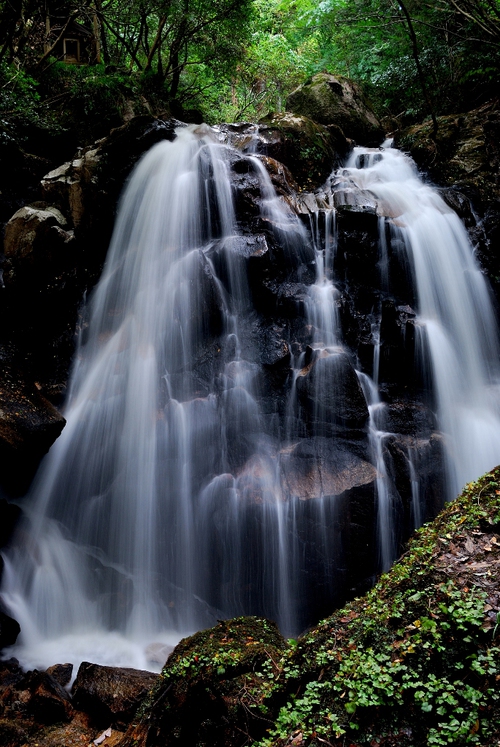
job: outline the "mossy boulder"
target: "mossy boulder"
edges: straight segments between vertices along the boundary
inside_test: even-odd
[[[254,739],[261,737],[270,724],[255,707],[255,693],[265,689],[286,645],[275,624],[263,619],[254,617],[242,617],[220,623],[214,628],[200,632],[180,642],[170,656],[157,683],[140,709],[135,720],[128,730],[120,747],[134,747],[182,745],[214,747],[247,745]]]
[[[325,73],[319,73],[311,78],[306,84],[300,86],[289,95],[286,102],[287,110],[296,115],[306,116],[314,121],[324,125],[334,125],[340,128],[346,136],[353,139],[359,144],[376,147],[381,143],[384,137],[384,131],[379,121],[364,97],[360,88],[353,81],[341,76],[335,76]]]
[[[289,168],[300,189],[312,189],[322,185],[334,168],[341,165],[352,146],[338,126],[334,125],[329,127],[316,123],[306,116],[296,116],[289,113],[272,114],[259,122],[259,137],[264,146],[267,155]]]
[[[478,109],[462,114],[456,114],[438,117],[438,128],[436,138],[433,138],[433,126],[430,120],[403,130],[396,136],[395,144],[404,150],[408,151],[419,167],[429,173],[435,182],[441,185],[463,190],[473,199],[479,208],[500,199],[500,111],[497,103],[490,103]]]

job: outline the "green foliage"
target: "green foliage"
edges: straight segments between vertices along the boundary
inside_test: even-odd
[[[5,126],[5,119],[21,121],[40,121],[40,95],[38,91],[38,82],[21,69],[5,63],[0,63],[0,116]],[[3,132],[2,137],[7,137],[7,133]]]
[[[397,115],[410,122],[428,114],[415,61],[408,24],[397,0],[354,0],[348,3],[343,0],[325,0],[305,15],[309,32],[317,37],[318,47],[321,51],[321,64],[325,67],[353,78],[364,85],[379,113]],[[472,107],[492,94],[499,82],[500,72],[500,44],[470,19],[458,12],[454,4],[445,0],[433,4],[413,0],[406,3],[416,36],[418,56],[435,111],[441,113]],[[477,70],[473,87],[468,76],[471,69]]]
[[[44,105],[47,110],[57,114],[60,126],[77,133],[83,142],[88,142],[108,134],[110,129],[123,123],[123,117],[129,113],[140,114],[144,112],[141,96],[143,83],[139,77],[126,71],[107,71],[104,65],[84,66],[74,66],[56,62],[47,71],[40,85],[44,95]]]

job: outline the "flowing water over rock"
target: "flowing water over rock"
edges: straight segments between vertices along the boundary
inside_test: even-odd
[[[276,620],[285,634],[294,634],[355,589],[360,580],[388,567],[397,554],[405,520],[417,526],[437,507],[432,475],[444,449],[447,497],[500,461],[497,334],[487,289],[459,220],[434,191],[419,180],[410,160],[393,149],[355,149],[349,163],[316,194],[278,196],[259,153],[257,127],[241,153],[225,143],[219,130],[179,127],[175,142],[160,142],[142,159],[124,195],[106,266],[82,329],[65,415],[68,423],[41,468],[32,491],[27,519],[5,561],[2,598],[23,629],[16,654],[27,667],[82,660],[144,668],[154,665],[150,652],[222,617],[256,613]],[[396,385],[386,371],[404,350],[403,378]],[[246,203],[250,218],[245,225],[235,205]],[[355,253],[370,250],[369,263]],[[410,397],[405,376],[414,383]]]

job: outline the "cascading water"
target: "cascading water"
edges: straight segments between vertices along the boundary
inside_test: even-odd
[[[344,340],[340,308],[349,288],[345,280],[336,276],[337,219],[335,205],[345,205],[347,191],[367,195],[375,203],[381,226],[379,271],[382,294],[390,293],[393,257],[413,268],[423,353],[431,370],[438,421],[446,442],[449,498],[464,484],[500,461],[500,423],[494,389],[498,376],[496,330],[484,281],[473,260],[463,227],[437,194],[418,179],[408,159],[395,150],[357,150],[305,225],[277,194],[252,139],[238,173],[252,172],[258,184],[260,212],[257,238],[238,229],[229,170],[237,151],[219,142],[210,128],[179,127],[175,141],[159,143],[140,161],[125,193],[103,276],[93,296],[74,367],[66,410],[67,425],[40,469],[16,543],[6,555],[1,598],[21,625],[23,635],[15,653],[26,667],[86,659],[145,668],[151,665],[153,644],[166,644],[225,615],[262,614],[277,620],[285,633],[298,633],[310,619],[306,607],[314,602],[325,613],[336,599],[336,586],[350,587],[348,559],[363,551],[349,544],[349,521],[378,499],[379,569],[388,567],[398,548],[392,519],[398,495],[386,450],[385,409],[379,392],[380,310],[371,312],[374,369],[355,372],[355,356]],[[286,291],[296,289],[302,300],[293,303],[298,320],[285,318],[277,365],[269,363],[262,348],[259,300],[249,278],[252,259],[263,255],[276,263]],[[412,516],[417,524],[423,518],[416,446],[407,447]],[[265,395],[270,381],[278,393],[272,403]]]
[[[389,140],[381,150],[355,148],[342,175],[356,187],[373,195],[377,201],[377,211],[380,216],[380,268],[382,287],[390,285],[388,252],[403,254],[402,261],[407,264],[414,283],[417,307],[416,356],[424,356],[423,366],[429,368],[433,382],[438,424],[444,436],[447,473],[447,499],[453,499],[466,483],[491,468],[500,459],[500,375],[498,334],[486,283],[475,261],[465,228],[455,213],[446,204],[437,192],[420,180],[410,159],[391,147]],[[387,475],[381,443],[384,433],[379,430],[380,406],[377,390],[365,375],[364,387],[372,412],[372,427],[378,469],[379,533],[383,568],[387,569],[395,555]],[[411,447],[408,456],[412,492],[412,510],[415,526],[420,524],[422,511],[418,501],[418,485]],[[378,361],[375,357],[374,380],[378,382]]]
[[[358,168],[360,153],[356,147],[347,167],[350,176],[360,188],[369,190],[378,199],[380,213],[386,216],[390,237],[397,251],[402,251],[414,277],[418,308],[418,321],[425,331],[427,346],[425,353],[430,365],[435,388],[436,406],[439,424],[445,436],[448,470],[449,499],[453,498],[466,483],[492,467],[500,456],[499,386],[500,380],[498,333],[485,279],[475,261],[465,228],[455,213],[446,204],[438,193],[420,180],[411,161],[396,149],[385,148],[381,159],[370,163],[368,168]]]

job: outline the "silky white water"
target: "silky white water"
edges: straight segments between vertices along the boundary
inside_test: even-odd
[[[15,653],[26,667],[45,666],[56,660],[127,664],[142,668],[155,666],[147,647],[174,643],[180,636],[214,623],[217,617],[243,613],[253,606],[279,620],[286,629],[294,626],[289,584],[293,568],[284,566],[289,556],[286,512],[277,476],[277,450],[264,435],[253,383],[259,367],[242,356],[238,325],[249,304],[244,262],[231,248],[237,238],[225,146],[218,143],[209,128],[179,128],[175,142],[158,143],[140,162],[124,195],[103,275],[90,304],[88,325],[77,353],[65,415],[68,423],[39,472],[26,509],[27,517],[16,545],[6,558],[1,597],[23,630]],[[261,180],[263,214],[285,238],[290,251],[306,242],[306,232],[295,215],[277,199],[265,169],[257,158],[251,159]],[[206,335],[220,338],[212,391],[200,391],[196,368]],[[262,545],[248,551],[246,496],[263,496],[258,519]],[[218,278],[210,257],[213,251],[224,266],[224,285]],[[234,453],[247,464],[234,477]],[[211,594],[222,610],[205,602],[209,587],[217,587]],[[257,591],[243,591],[253,573]],[[257,600],[265,586],[269,604]]]
[[[447,499],[453,499],[465,485],[496,465],[500,459],[500,364],[497,327],[486,282],[475,260],[465,227],[436,191],[421,180],[411,159],[391,147],[388,141],[382,149],[355,148],[342,174],[354,185],[372,194],[377,199],[377,211],[381,218],[381,249],[380,266],[382,285],[386,287],[390,281],[388,268],[386,222],[394,251],[403,252],[416,290],[418,335],[423,337],[424,356],[432,376],[438,424],[443,434],[447,473]],[[385,468],[378,458],[381,487],[379,493],[379,531],[383,568],[387,568],[394,555],[391,532],[387,528],[390,523]],[[408,455],[412,485],[414,519],[418,525],[421,514],[417,501],[418,492],[411,451]],[[377,396],[372,395],[370,404],[377,407]],[[378,379],[378,366],[375,362],[374,377]],[[376,430],[376,419],[371,427]]]
[[[278,197],[261,159],[249,147],[248,163],[259,181],[261,219],[288,267],[315,267],[304,297],[304,341],[302,353],[290,354],[290,372],[285,382],[283,427],[275,425],[280,413],[263,411],[262,370],[255,339],[248,331],[256,319],[233,203],[228,145],[219,143],[210,128],[180,127],[175,142],[160,142],[140,161],[124,195],[103,275],[91,301],[76,357],[65,413],[67,424],[43,463],[25,507],[27,516],[5,558],[1,597],[23,630],[14,652],[24,666],[41,668],[59,661],[83,661],[148,668],[162,666],[166,650],[182,636],[227,616],[258,613],[277,620],[285,634],[296,634],[304,624],[303,599],[315,598],[309,574],[312,567],[318,594],[333,598],[342,545],[334,493],[335,469],[348,471],[344,460],[324,471],[324,455],[337,436],[338,424],[324,404],[314,404],[306,440],[297,386],[315,365],[312,401],[321,402],[323,391],[337,388],[342,371],[354,371],[339,317],[340,287],[335,271],[336,219],[333,199],[304,226],[285,201]],[[390,252],[401,251],[413,275],[425,358],[432,373],[436,414],[446,445],[447,497],[500,461],[500,422],[497,399],[498,367],[497,333],[487,290],[461,223],[436,192],[420,181],[411,162],[397,150],[355,150],[341,177],[354,189],[368,192],[376,202],[381,224],[380,282],[384,293],[390,287]],[[375,471],[374,489],[378,503],[379,567],[386,570],[397,551],[393,521],[394,490],[384,451],[384,406],[378,388],[379,331],[374,323],[374,369],[357,372],[371,413],[365,436]],[[410,451],[412,510],[417,524],[421,516],[418,480]],[[290,454],[312,466],[302,484],[290,467]]]

